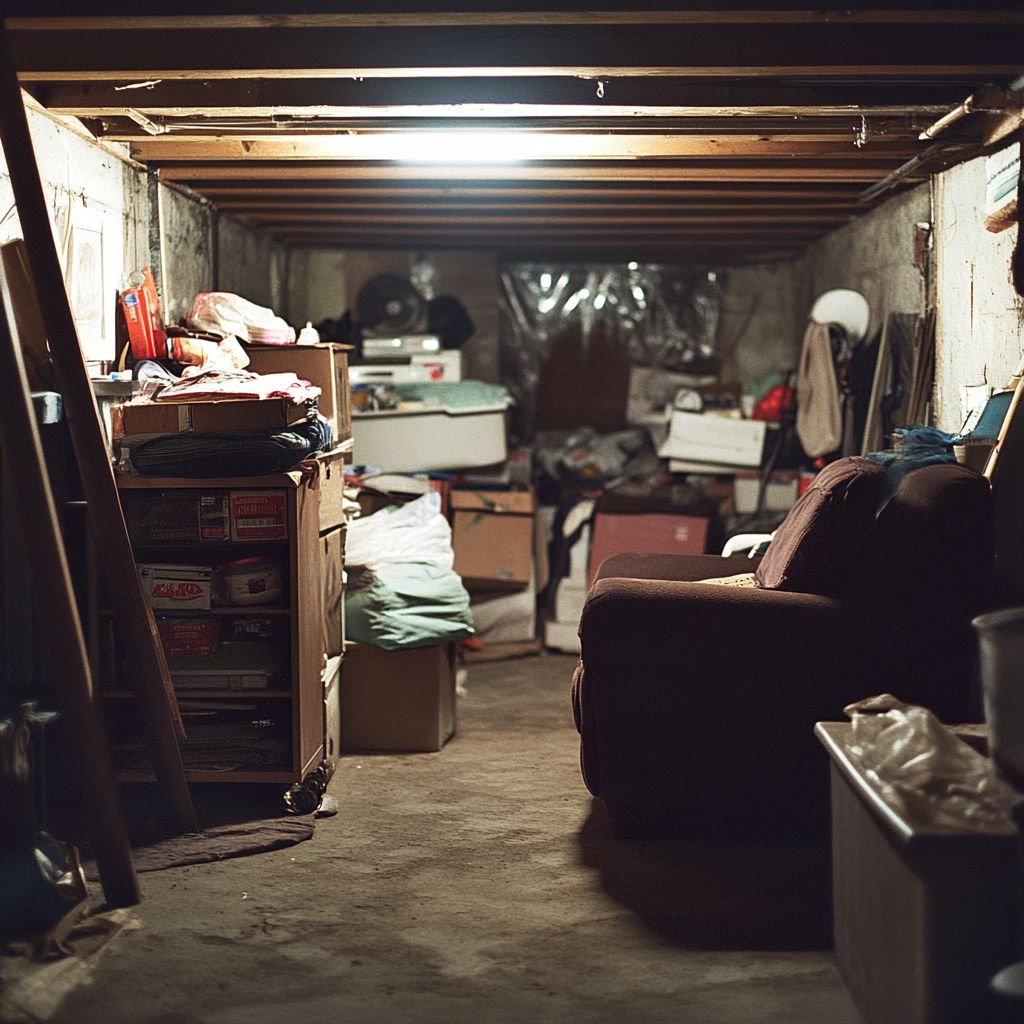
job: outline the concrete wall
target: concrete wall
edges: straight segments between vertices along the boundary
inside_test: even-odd
[[[287,250],[267,233],[255,231],[237,218],[221,214],[217,218],[217,273],[218,289],[235,293],[253,302],[280,312],[286,303],[286,266]]]
[[[285,299],[286,255],[284,247],[233,218],[219,215],[210,204],[185,191],[156,184],[142,167],[127,158],[126,147],[96,144],[78,125],[53,118],[29,105],[28,120],[45,195],[83,348],[90,360],[111,360],[114,356],[114,312],[117,292],[127,285],[130,273],[150,264],[156,272],[165,321],[172,322],[186,315],[196,292],[215,289],[235,291],[256,302],[278,308]],[[23,236],[5,163],[0,150],[0,242]]]
[[[745,384],[771,373],[784,372],[796,368],[805,320],[798,298],[800,283],[799,267],[792,262],[729,268],[725,274],[722,318],[719,336],[719,350],[722,361],[721,377],[725,382]]]
[[[79,334],[88,360],[108,360],[114,357],[113,318],[117,290],[123,286],[126,254],[138,256],[149,214],[145,174],[125,160],[123,147],[96,145],[84,135],[29,107],[28,122],[59,255],[63,266]],[[23,237],[5,159],[0,151],[0,242]]]
[[[826,291],[839,288],[853,289],[865,296],[871,312],[869,333],[873,333],[892,312],[922,313],[925,307],[925,281],[914,260],[915,224],[931,222],[929,187],[924,185],[895,196],[878,207],[825,237],[810,247],[799,263],[800,286],[797,296],[802,329],[815,299]]]
[[[464,304],[475,328],[473,336],[462,348],[464,377],[492,382],[499,381],[497,344],[499,295],[497,258],[495,253],[444,251],[417,253],[406,250],[344,250],[312,248],[293,250],[289,259],[287,315],[291,322],[299,324],[337,318],[355,306],[360,289],[373,277],[385,273],[424,282],[421,289],[428,298],[440,295],[453,295]]]
[[[964,416],[959,389],[966,384],[987,383],[1002,388],[1020,362],[1024,346],[1024,303],[1011,287],[1010,261],[1018,230],[1013,227],[995,235],[984,228],[985,161],[982,157],[939,175],[936,182],[936,257],[937,337],[936,426],[951,431],[958,429]]]

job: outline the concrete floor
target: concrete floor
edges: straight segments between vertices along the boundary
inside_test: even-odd
[[[827,952],[827,877],[802,848],[710,847],[618,841],[580,781],[567,689],[574,658],[546,653],[539,657],[471,666],[455,738],[438,754],[344,757],[331,787],[341,813],[317,823],[314,839],[289,849],[227,861],[143,874],[143,902],[132,912],[141,924],[90,961],[66,961],[40,968],[11,960],[3,964],[5,1021],[52,1021],[61,1024],[249,1024],[330,1021],[334,1024],[534,1024],[539,1021],[716,1024],[854,1024],[859,1019]]]

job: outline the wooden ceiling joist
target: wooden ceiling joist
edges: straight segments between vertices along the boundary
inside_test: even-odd
[[[956,81],[864,83],[857,87],[847,79],[810,83],[785,80],[724,82],[719,79],[623,77],[605,83],[600,98],[593,80],[546,76],[526,78],[477,78],[268,79],[123,81],[49,81],[35,85],[34,92],[56,115],[86,117],[114,117],[122,113],[126,103],[150,117],[213,118],[327,117],[348,118],[396,115],[412,118],[448,116],[471,117],[598,116],[606,118],[715,116],[754,117],[902,116],[912,114],[938,118],[963,97],[977,80],[970,76]]]
[[[444,26],[402,25],[273,27],[274,45],[267,46],[267,26],[241,28],[178,22],[155,31],[125,34],[124,21],[90,27],[86,46],[79,30],[51,31],[26,22],[12,21],[11,41],[21,81],[273,78],[417,78],[549,76],[612,78],[617,76],[761,78],[767,76],[861,78],[916,75],[1014,75],[1020,67],[1020,36],[1024,23],[1018,10],[976,20],[966,11],[956,20],[938,22],[932,19],[827,22],[815,18],[786,22],[764,17],[771,30],[760,30],[747,22],[679,23],[666,16],[644,21],[623,11],[627,31],[588,21],[509,25],[456,23]]]
[[[1024,8],[1010,3],[904,0],[894,9],[856,4],[843,9],[771,9],[765,0],[734,0],[723,10],[708,0],[649,0],[641,11],[612,0],[564,0],[552,11],[531,0],[512,0],[502,12],[485,0],[448,0],[440,11],[419,0],[333,0],[333,14],[254,13],[244,0],[219,0],[215,15],[195,0],[192,14],[103,17],[106,4],[61,0],[60,17],[33,17],[58,0],[9,0],[7,26],[20,80],[37,103],[141,161],[173,187],[186,187],[286,245],[373,248],[471,248],[535,258],[544,253],[575,259],[611,254],[742,262],[788,258],[889,195],[988,148],[1020,128],[1024,62]],[[455,161],[456,144],[469,138],[489,164]],[[272,10],[272,0],[248,0],[249,5]]]
[[[642,182],[655,183],[678,182],[754,182],[765,184],[782,181],[799,182],[875,182],[892,170],[892,165],[883,163],[811,164],[805,161],[794,161],[784,164],[751,163],[747,166],[721,163],[654,165],[625,162],[615,165],[582,162],[575,164],[551,162],[518,165],[512,170],[507,166],[465,166],[386,163],[368,167],[355,163],[259,163],[255,161],[245,167],[254,180],[349,181],[434,181],[569,182]],[[238,178],[241,169],[235,164],[166,162],[160,165],[159,173],[164,180],[178,182]],[[921,180],[926,176],[923,171],[916,179]]]
[[[201,138],[162,135],[137,138],[132,142],[131,155],[142,162],[203,161],[415,160],[418,149],[433,154],[433,159],[444,159],[449,150],[457,162],[466,162],[468,153],[489,154],[507,140],[509,161],[524,160],[638,160],[755,159],[761,161],[782,158],[817,158],[856,162],[874,162],[889,156],[898,162],[912,156],[920,147],[900,141],[875,140],[861,148],[855,147],[853,130],[845,141],[829,138],[813,141],[744,136],[695,137],[660,134],[536,134],[477,138],[476,133],[412,134],[392,133],[315,136],[231,138]]]

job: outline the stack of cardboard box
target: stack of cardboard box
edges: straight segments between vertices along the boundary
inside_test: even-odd
[[[530,488],[513,490],[453,490],[451,496],[454,567],[470,593],[476,637],[484,646],[476,653],[481,657],[509,656],[540,650],[537,635],[537,593],[547,584],[547,563],[546,544],[538,522],[535,495]]]

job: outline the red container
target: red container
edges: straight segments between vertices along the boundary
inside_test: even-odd
[[[122,292],[120,298],[127,325],[133,359],[166,358],[166,335],[160,323],[160,306],[155,282],[149,267],[145,267],[135,278],[141,277],[141,283],[132,286]]]

